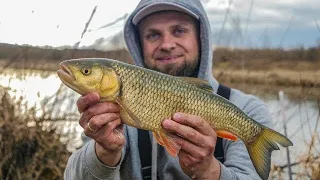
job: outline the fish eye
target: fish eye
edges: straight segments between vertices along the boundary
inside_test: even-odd
[[[88,67],[83,67],[81,70],[82,74],[85,75],[90,75],[91,73],[91,69]]]

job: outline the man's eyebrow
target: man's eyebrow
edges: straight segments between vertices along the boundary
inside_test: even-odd
[[[143,33],[155,32],[159,32],[160,31],[156,29],[151,27],[152,28],[145,29],[144,28]]]
[[[175,25],[176,26],[191,26],[191,24],[189,23],[181,22]]]
[[[179,24],[175,24],[170,27],[171,28],[188,28],[192,27],[192,24],[188,23],[177,23]]]

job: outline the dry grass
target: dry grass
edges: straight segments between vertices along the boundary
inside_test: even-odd
[[[298,180],[303,179],[320,180],[320,154],[318,150],[317,151],[319,144],[320,139],[316,139],[320,137],[318,137],[317,132],[315,132],[311,141],[308,145],[308,150],[304,153],[300,155],[300,160],[291,164],[291,169],[295,168],[295,169],[292,173],[293,178]],[[283,179],[288,179],[288,165],[286,164],[284,165],[272,165],[270,175],[270,179],[276,179],[274,180]]]
[[[301,180],[305,179],[318,180],[320,179],[320,151],[319,147],[320,139],[319,129],[320,123],[320,98],[318,98],[314,105],[315,109],[317,112],[314,117],[316,121],[314,125],[310,127],[310,121],[305,122],[301,123],[300,127],[297,131],[301,128],[306,124],[309,126],[310,140],[304,141],[303,145],[299,147],[299,145],[295,145],[289,149],[291,156],[291,162],[290,166],[293,179]],[[273,164],[271,170],[270,175],[270,179],[288,179],[289,165],[285,164],[280,165],[278,164]],[[292,159],[292,154],[295,150],[293,149],[299,149],[304,148],[305,150],[298,154],[296,154],[294,159]],[[300,122],[295,122],[298,123]]]
[[[278,69],[268,70],[255,70],[229,69],[225,70],[225,69],[216,68],[213,72],[214,72],[214,77],[221,83],[229,86],[235,88],[239,89],[245,92],[258,95],[262,95],[268,93],[277,94],[279,90],[283,90],[291,98],[320,98],[320,70],[315,71],[301,70]]]
[[[320,87],[320,71],[303,71],[281,70],[271,70],[267,71],[259,70],[255,71],[251,70],[227,70],[215,69],[214,76],[220,81],[228,83],[235,83],[258,84],[271,84],[277,86],[290,86],[313,87]]]
[[[10,180],[13,179],[55,179],[53,180],[63,179],[63,173],[67,160],[71,153],[67,149],[65,143],[61,143],[59,134],[57,133],[55,128],[48,128],[44,129],[43,125],[43,120],[35,116],[36,110],[32,109],[22,114],[20,109],[24,106],[22,97],[17,103],[13,103],[7,92],[0,86],[0,158],[0,179]]]

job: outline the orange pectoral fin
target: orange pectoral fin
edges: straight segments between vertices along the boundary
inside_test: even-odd
[[[157,132],[152,132],[154,137],[161,146],[165,147],[165,148],[171,156],[176,157],[179,152],[181,148],[178,144],[175,143],[173,138],[167,135],[165,131],[161,130]]]
[[[227,131],[223,130],[216,130],[217,135],[218,137],[234,141],[237,141],[238,139],[238,137],[231,133]]]
[[[141,122],[132,111],[128,108],[127,107],[123,102],[122,104],[122,101],[118,98],[116,98],[116,101],[120,106],[130,117],[134,122],[135,126],[137,127],[141,127]]]

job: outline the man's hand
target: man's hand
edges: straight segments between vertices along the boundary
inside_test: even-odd
[[[197,116],[192,115],[183,113],[176,113],[171,120],[164,120],[162,124],[163,127],[170,132],[172,132],[171,136],[174,138],[176,143],[182,147],[178,155],[180,165],[185,173],[191,177],[195,179],[219,179],[220,173],[220,164],[218,160],[213,156],[215,148],[217,138],[217,134],[209,124],[204,120]]]
[[[120,108],[117,104],[110,102],[99,102],[100,96],[96,93],[90,93],[86,95],[79,98],[77,102],[78,109],[81,114],[81,119],[80,117],[79,123],[84,130],[85,134],[96,141],[95,147],[97,155],[100,161],[109,166],[115,166],[119,163],[121,156],[121,150],[125,143],[125,139],[123,133],[123,126],[120,119]]]

